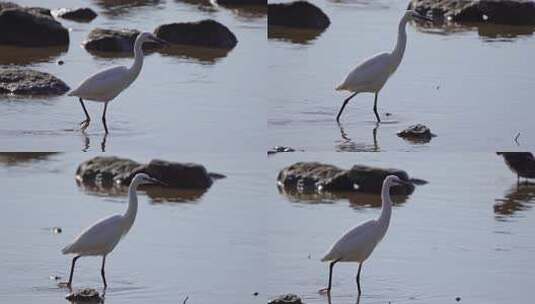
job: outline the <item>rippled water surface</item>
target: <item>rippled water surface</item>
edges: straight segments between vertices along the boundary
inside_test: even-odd
[[[81,45],[91,30],[97,27],[106,28],[132,28],[151,32],[159,25],[166,23],[196,21],[208,18],[217,20],[227,26],[237,37],[238,45],[228,53],[212,49],[184,48],[172,54],[154,53],[146,56],[142,72],[136,81],[110,104],[108,111],[108,125],[111,134],[105,139],[105,150],[109,152],[148,148],[187,151],[207,151],[215,149],[219,151],[265,151],[263,145],[266,129],[264,100],[260,94],[262,82],[251,81],[250,75],[263,73],[266,44],[266,8],[254,8],[211,7],[209,3],[181,1],[41,1],[25,0],[16,2],[22,5],[47,7],[52,9],[63,7],[91,7],[100,15],[90,23],[79,23],[63,19],[58,20],[70,30],[70,44],[68,48],[37,49],[0,47],[0,65],[14,64],[52,73],[64,81],[72,88],[89,75],[103,68],[113,65],[131,65],[133,57],[104,57],[87,52]],[[100,118],[104,109],[101,103],[85,102],[93,120],[85,136],[78,131],[78,123],[84,119],[83,112],[76,98],[65,96],[51,98],[38,98],[0,99],[0,139],[3,151],[24,150],[100,151],[104,133]],[[65,61],[63,65],[56,64],[60,60]]]
[[[496,149],[529,150],[535,147],[532,132],[535,126],[532,114],[535,110],[533,102],[534,64],[530,57],[535,44],[533,28],[494,26],[449,26],[444,29],[417,28],[413,25],[407,26],[408,42],[402,63],[379,94],[378,108],[384,122],[377,128],[373,111],[373,94],[365,93],[357,95],[346,107],[338,127],[335,117],[345,98],[350,94],[346,92],[337,92],[333,90],[359,62],[377,53],[392,50],[395,43],[399,20],[409,1],[312,0],[330,17],[331,25],[323,32],[283,29],[274,27],[269,29],[269,64],[267,76],[270,86],[268,124],[270,145],[286,145],[310,151],[496,151]],[[426,124],[438,136],[426,144],[409,143],[395,135],[398,131],[416,123]],[[513,139],[519,132],[518,145]]]
[[[534,223],[535,187],[531,185],[516,186],[516,178],[497,155],[490,153],[413,153],[359,154],[313,153],[277,155],[268,159],[255,154],[229,155],[216,159],[211,154],[163,153],[158,156],[167,160],[193,161],[204,164],[209,171],[225,174],[227,178],[216,181],[209,190],[196,196],[176,201],[161,193],[140,192],[138,216],[132,230],[108,258],[106,303],[144,303],[148,301],[180,303],[189,295],[188,303],[266,303],[268,299],[286,292],[298,293],[308,303],[328,303],[328,298],[317,293],[327,283],[328,265],[318,261],[335,239],[348,229],[362,221],[377,216],[379,212],[378,197],[373,195],[319,195],[315,197],[284,194],[277,189],[276,178],[279,169],[298,161],[322,161],[346,168],[358,163],[376,166],[406,169],[410,176],[428,181],[426,185],[418,186],[413,194],[403,199],[397,199],[388,233],[364,267],[362,277],[363,295],[359,303],[454,303],[456,296],[469,303],[521,303],[530,301],[535,268],[531,267],[535,246],[533,241]],[[116,193],[100,193],[77,186],[74,175],[77,165],[93,155],[67,153],[46,155],[0,156],[0,181],[3,187],[0,239],[4,245],[0,249],[0,270],[3,274],[0,286],[0,301],[8,303],[62,303],[67,290],[58,288],[50,276],[67,276],[71,258],[60,254],[60,249],[83,228],[106,215],[122,212],[126,209],[126,196]],[[335,268],[331,303],[356,303],[355,280],[356,264],[339,263]],[[101,288],[99,258],[81,258],[77,264],[74,287]],[[122,155],[144,163],[154,156],[142,153]],[[62,227],[62,234],[54,234],[50,229],[56,226]]]

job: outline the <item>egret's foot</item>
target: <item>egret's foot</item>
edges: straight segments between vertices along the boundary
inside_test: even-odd
[[[90,123],[90,119],[87,119],[83,121],[80,124],[81,127],[80,128],[81,131],[85,131],[89,125]]]
[[[324,295],[326,294],[330,294],[330,289],[328,288],[324,288],[322,289],[321,289],[317,292],[320,294]]]

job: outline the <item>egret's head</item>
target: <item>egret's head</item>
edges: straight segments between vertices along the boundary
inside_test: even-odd
[[[405,13],[404,18],[408,20],[413,19],[430,21],[434,21],[433,20],[424,15],[421,14],[415,10],[407,10]]]
[[[149,176],[148,174],[144,173],[139,173],[135,175],[131,183],[137,186],[137,185],[148,184],[161,184],[163,183],[158,180]]]
[[[397,186],[404,185],[408,184],[408,182],[401,179],[397,176],[393,175],[390,175],[386,177],[383,183],[390,186]]]
[[[143,43],[144,42],[153,42],[162,45],[169,45],[169,43],[168,42],[157,37],[151,33],[147,32],[142,32],[138,37],[137,39]]]

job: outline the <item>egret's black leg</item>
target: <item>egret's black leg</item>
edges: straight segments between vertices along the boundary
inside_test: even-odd
[[[79,98],[79,101],[82,107],[86,117],[86,119],[80,123],[81,129],[83,132],[89,126],[90,122],[90,117],[83,102],[82,98]]]
[[[375,115],[377,119],[377,122],[380,122],[381,121],[379,115],[377,111],[377,105],[378,91],[376,94],[375,92],[374,108],[373,107]]]
[[[358,268],[358,272],[356,278],[356,279],[358,290],[359,296],[361,293],[360,280],[360,276],[362,265],[364,263],[360,263]]]
[[[69,280],[67,284],[68,287],[70,288],[72,284],[72,280],[75,266],[76,260],[81,256],[75,256],[72,261],[72,264],[70,273]]]
[[[105,289],[107,286],[105,275],[105,267],[106,255],[103,256],[101,271],[101,274],[103,281]]]
[[[355,93],[351,95],[346,99],[345,100],[340,110],[339,111],[339,112],[336,119],[338,123],[340,118],[340,117],[346,105],[349,101],[351,99],[356,95],[359,93],[357,92],[355,92]]]
[[[107,134],[109,133],[108,130],[106,122],[106,114],[108,103],[109,102],[105,102],[105,105],[102,118],[102,121],[105,129],[105,133]]]

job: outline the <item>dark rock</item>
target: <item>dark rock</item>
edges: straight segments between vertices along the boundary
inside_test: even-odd
[[[69,35],[68,30],[57,21],[53,19],[48,9],[34,7],[24,8],[12,3],[0,3],[0,28],[5,29],[0,32],[0,44],[35,47],[69,45]]]
[[[415,124],[417,125],[412,125],[405,129],[397,133],[398,136],[413,142],[421,143],[425,143],[429,142],[432,138],[436,136],[435,134],[431,133],[430,129],[426,126],[421,124]]]
[[[531,1],[519,0],[483,0],[479,1],[457,0],[412,0],[409,4],[409,9],[414,9],[421,13],[432,17],[433,19],[441,21],[450,21],[464,23],[472,22],[481,23],[487,23],[511,25],[535,25],[535,3]]]
[[[299,162],[281,170],[277,178],[279,185],[287,189],[295,189],[301,192],[317,192],[326,191],[331,192],[340,191],[374,193],[380,193],[384,178],[389,175],[395,175],[406,181],[410,182],[408,175],[405,171],[394,169],[387,169],[358,165],[353,166],[350,170],[344,170],[335,166],[314,162]],[[409,184],[400,186],[395,186],[390,190],[393,195],[399,194],[406,195],[411,194],[415,188],[413,184]]]
[[[97,17],[97,13],[92,10],[93,9],[88,8],[84,8],[70,9],[65,8],[58,10],[57,15],[57,16],[66,19],[83,22],[89,22],[93,20],[93,19]]]
[[[56,63],[59,65],[63,65],[64,63],[64,61],[60,60]]]
[[[148,164],[144,165],[129,159],[125,159],[111,156],[111,157],[98,156],[80,164],[77,170],[76,175],[77,180],[83,183],[105,187],[124,186],[128,186],[134,175],[140,172],[144,172],[166,184],[166,187],[195,189],[200,188],[204,189],[210,187],[212,183],[211,175],[220,178],[225,176],[218,174],[208,173],[202,165],[190,163],[181,163],[169,162],[161,160],[153,160]]]
[[[267,154],[269,155],[277,153],[286,152],[295,152],[296,150],[290,147],[284,146],[276,146],[269,150],[268,150]]]
[[[267,5],[267,0],[217,0],[217,4],[225,6],[226,5],[263,5],[263,6]]]
[[[104,302],[104,298],[100,296],[99,292],[94,289],[90,288],[83,288],[85,289],[76,290],[72,292],[66,296],[66,299],[72,302],[98,303],[102,303]]]
[[[9,68],[7,69],[0,69],[0,94],[21,95],[62,95],[70,89],[63,81],[48,73],[38,71],[29,69],[17,68]]]
[[[282,295],[268,302],[268,304],[303,304],[303,303],[300,297],[294,294],[285,294],[287,295]]]
[[[135,169],[126,181],[131,180],[137,173],[142,172],[146,173],[155,178],[163,182],[168,186],[176,188],[203,189],[209,188],[212,184],[212,180],[205,168],[201,165],[192,163],[179,163],[160,160],[153,160],[148,164]]]
[[[96,28],[90,32],[87,39],[84,43],[85,49],[89,51],[104,52],[132,53],[135,41],[140,32],[140,31],[132,29],[127,29],[117,30]],[[143,44],[143,50],[152,50],[159,47],[159,44],[148,42]]]
[[[330,23],[328,16],[320,9],[314,5],[305,1],[295,1],[297,2],[285,3],[268,4],[268,25],[304,28],[324,29],[328,27]]]
[[[161,25],[156,28],[154,32],[156,36],[173,44],[194,45],[199,46],[231,49],[237,44],[237,39],[233,33],[224,25],[216,21],[207,19],[198,22],[182,23],[174,23]]]

